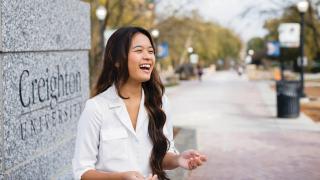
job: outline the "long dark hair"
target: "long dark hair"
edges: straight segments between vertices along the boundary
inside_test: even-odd
[[[141,33],[148,37],[155,53],[156,50],[150,34],[147,30],[139,27],[122,27],[112,34],[107,43],[104,56],[104,63],[102,71],[95,87],[94,96],[104,91],[114,84],[118,94],[121,98],[125,98],[120,94],[120,87],[126,83],[129,77],[128,66],[128,56],[129,50],[133,36],[137,33]],[[150,80],[142,83],[142,87],[145,94],[145,100],[144,105],[147,111],[149,119],[148,132],[153,144],[153,146],[150,158],[150,164],[153,174],[157,174],[160,180],[169,180],[162,166],[163,159],[168,149],[168,140],[163,132],[163,128],[166,121],[166,116],[162,108],[162,97],[164,93],[164,87],[155,68],[154,68],[151,74]]]

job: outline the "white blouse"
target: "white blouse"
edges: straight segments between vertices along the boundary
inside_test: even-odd
[[[113,172],[136,171],[140,172],[142,175],[147,176],[151,173],[151,169],[149,165],[149,160],[153,146],[148,134],[148,117],[147,112],[144,106],[144,95],[143,91],[137,120],[136,131],[133,127],[124,102],[118,95],[114,86],[112,86],[104,92],[88,100],[79,120],[74,157],[72,161],[73,167],[73,171],[75,179],[81,179],[81,177],[86,171],[94,169],[100,171]],[[168,109],[168,101],[166,95],[163,98],[163,109],[167,115],[167,120],[163,130],[170,143],[169,152],[176,152],[174,146],[172,121]]]

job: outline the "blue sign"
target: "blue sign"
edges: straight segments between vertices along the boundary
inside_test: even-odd
[[[267,42],[267,55],[273,57],[279,57],[280,55],[280,43],[277,41],[271,41]]]
[[[157,56],[159,59],[167,57],[169,54],[169,47],[167,42],[162,42],[164,43],[159,44],[157,48]]]

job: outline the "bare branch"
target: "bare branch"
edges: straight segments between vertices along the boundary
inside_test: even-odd
[[[175,16],[183,10],[184,10],[184,9],[189,3],[190,5],[193,0],[189,0],[185,1],[186,2],[180,4],[179,7],[178,7],[175,9],[170,13],[166,12],[166,13],[164,16],[163,14],[157,17],[157,19],[159,19],[159,21],[163,21],[162,20],[167,18],[170,17]],[[169,9],[173,6],[171,4],[167,4],[167,6],[163,9]],[[157,3],[158,4],[162,1],[160,0],[156,1]],[[160,17],[161,17],[163,18],[160,19]]]
[[[251,14],[251,10],[252,12],[255,7],[256,6],[254,6],[248,6],[250,7],[245,7],[247,8],[236,17],[245,18],[250,12]]]
[[[119,24],[120,20],[121,20],[124,13],[123,14],[125,7],[125,0],[118,0],[119,4],[118,8],[119,12],[116,18],[115,25],[113,26],[117,27]]]

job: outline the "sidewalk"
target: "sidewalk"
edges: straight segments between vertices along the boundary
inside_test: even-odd
[[[294,179],[298,180],[305,179],[312,180],[320,179],[320,124],[315,123],[302,113],[298,119],[280,119],[276,118],[276,96],[275,92],[271,90],[269,81],[263,81],[256,82],[249,81],[244,77],[239,77],[233,72],[220,72],[213,74],[207,74],[202,82],[193,81],[183,82],[180,86],[166,89],[171,102],[174,125],[186,129],[192,130],[196,133],[195,143],[197,143],[197,148],[208,156],[209,160],[206,165],[190,172],[184,171],[182,176],[173,178],[173,180],[185,179],[192,180],[224,180],[240,179],[279,180]],[[177,138],[183,139],[182,134],[178,134]]]

